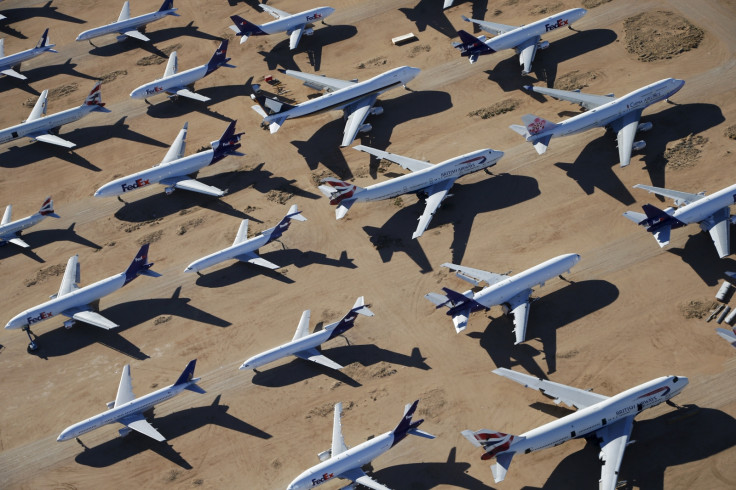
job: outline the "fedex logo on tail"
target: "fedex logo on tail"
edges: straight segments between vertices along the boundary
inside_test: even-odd
[[[132,190],[149,185],[150,185],[150,180],[148,179],[137,179],[133,184],[129,184],[125,183],[121,184],[121,185],[123,192],[126,192]]]
[[[545,24],[546,31],[548,32],[563,26],[569,25],[569,20],[567,19],[558,19],[556,23],[550,24]]]
[[[312,484],[313,487],[321,484],[325,482],[334,477],[334,473],[324,473],[321,478],[315,479],[314,478],[311,480]]]
[[[50,312],[41,312],[38,316],[32,317],[27,317],[27,321],[28,325],[50,318],[54,315]]]

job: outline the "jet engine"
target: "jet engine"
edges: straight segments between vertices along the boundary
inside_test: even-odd
[[[64,321],[63,324],[64,328],[69,329],[75,324],[75,320],[71,319]]]
[[[128,427],[125,427],[118,430],[120,437],[124,437],[128,435],[131,431],[131,430],[133,430]]]
[[[175,188],[171,186],[167,186],[164,190],[166,195],[171,195],[175,190]]]
[[[539,41],[537,48],[540,50],[544,50],[548,48],[550,44],[549,43],[548,41],[541,41],[540,43]]]
[[[638,140],[640,141],[635,141],[632,146],[632,150],[634,151],[638,151],[642,150],[647,147],[646,146],[646,142],[642,140]]]
[[[383,107],[373,107],[370,111],[370,115],[379,115],[383,114],[384,110]]]
[[[653,122],[648,122],[644,123],[640,123],[637,128],[638,133],[639,132],[645,132],[651,130],[653,126]]]
[[[363,133],[370,132],[372,129],[372,125],[368,123],[361,125],[359,129],[359,132]]]
[[[306,28],[303,33],[303,35],[310,36],[312,36],[314,32],[312,28]]]
[[[730,220],[731,224],[736,224],[736,215],[732,216],[731,215]]]
[[[318,454],[319,461],[322,462],[323,462],[331,458],[331,449],[328,449]]]

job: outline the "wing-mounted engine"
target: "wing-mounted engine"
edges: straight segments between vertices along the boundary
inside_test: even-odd
[[[650,122],[644,122],[646,123],[642,123],[638,124],[637,128],[637,132],[646,132],[652,129],[654,123]]]
[[[640,141],[635,141],[632,145],[632,150],[634,151],[638,151],[642,150],[646,148],[646,142],[643,140],[638,140]]]
[[[540,50],[544,50],[548,48],[550,44],[548,41],[540,41],[537,46],[537,49]]]
[[[330,459],[332,455],[332,449],[328,449],[318,454],[319,461],[322,462],[326,461]]]
[[[362,125],[361,125],[358,130],[359,132],[364,133],[370,132],[372,130],[372,126],[370,123],[366,123]]]
[[[303,35],[307,36],[311,36],[315,33],[314,32],[312,28],[305,28],[303,34]]]

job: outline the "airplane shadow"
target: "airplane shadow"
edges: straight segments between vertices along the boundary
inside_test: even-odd
[[[295,50],[289,50],[289,41],[288,37],[274,46],[269,52],[262,51],[258,52],[267,64],[269,70],[274,70],[280,67],[284,69],[301,71],[294,58],[297,54],[307,53],[310,64],[315,72],[320,70],[323,49],[327,46],[344,41],[353,37],[357,34],[357,27],[350,25],[326,25],[315,28],[313,36],[304,36]],[[290,79],[288,75],[284,76]]]
[[[22,74],[26,76],[28,80],[19,80],[12,77],[4,77],[4,79],[0,79],[0,92],[12,88],[19,88],[35,96],[41,96],[39,92],[26,83],[29,81],[38,82],[59,75],[65,75],[92,80],[99,80],[97,77],[80,72],[75,69],[78,65],[71,62],[72,58],[68,58],[66,62],[43,66],[27,70],[23,69]]]
[[[632,437],[636,442],[626,449],[620,472],[619,481],[623,488],[644,488],[654,490],[664,490],[664,474],[667,468],[705,459],[733,447],[736,440],[736,420],[723,411],[688,405],[652,419],[635,422]],[[600,477],[600,466],[598,458],[600,447],[596,442],[588,442],[583,449],[565,458],[556,468],[541,488],[550,490],[562,488],[574,490],[590,489]],[[537,487],[525,486],[523,490],[536,490]]]
[[[219,42],[223,40],[222,37],[214,35],[201,31],[199,27],[194,25],[194,21],[190,21],[187,25],[156,30],[145,34],[151,41],[153,43],[159,43],[182,37],[191,37]],[[217,45],[212,45],[213,52]]]
[[[431,489],[443,485],[471,490],[492,490],[494,488],[467,474],[471,464],[466,462],[456,462],[456,450],[454,446],[450,451],[446,462],[431,462],[411,463],[394,465],[390,467],[371,472],[374,479],[392,488]]]
[[[399,8],[398,10],[402,12],[408,20],[415,23],[418,31],[423,33],[428,26],[451,39],[457,36],[456,30],[445,14],[443,7],[443,2],[439,0],[421,0],[412,8]],[[473,3],[473,8],[472,17],[478,19],[482,19],[487,11],[488,0],[478,0]],[[455,6],[461,2],[459,0],[455,0]]]
[[[439,228],[446,225],[453,225],[454,231],[451,262],[458,264],[462,262],[474,220],[478,215],[512,206],[538,196],[540,192],[536,179],[526,176],[513,175],[504,173],[472,184],[454,184],[452,191],[453,196],[445,201],[433,219],[423,237],[412,239],[409,232],[416,228],[417,218],[423,211],[425,204],[423,200],[399,210],[380,228],[367,226],[363,228],[385,264],[392,259],[394,252],[405,252],[420,268],[421,273],[431,272],[432,267],[419,242]],[[367,206],[371,203],[361,203]]]
[[[241,190],[247,188],[252,188],[261,193],[265,194],[273,190],[278,190],[304,198],[316,200],[320,198],[321,196],[297,187],[295,179],[288,180],[280,176],[275,176],[272,172],[263,169],[265,162],[261,162],[256,167],[232,172],[226,172],[212,177],[210,184],[219,187],[224,188],[230,186],[230,193],[234,192],[232,185],[236,176],[241,176],[238,180],[235,190]]]
[[[258,276],[265,276],[289,284],[296,282],[278,270],[276,271],[244,262],[237,261],[228,266],[209,273],[202,273],[195,283],[199,286],[213,288],[223,287]],[[282,269],[292,265],[299,268],[315,264],[354,269],[358,267],[353,263],[354,259],[348,257],[347,251],[343,251],[338,259],[333,259],[320,252],[308,251],[304,252],[297,249],[282,249],[268,252],[260,255],[266,259],[281,266]]]
[[[30,19],[37,20],[41,18],[45,18],[80,24],[86,23],[86,21],[63,13],[58,11],[57,7],[51,6],[52,1],[49,1],[41,7],[24,7],[12,9],[1,8],[0,10],[6,18],[0,23],[0,31],[9,35],[23,39],[29,38],[17,30],[10,27],[8,24],[20,22]]]
[[[102,248],[100,245],[79,235],[74,229],[76,223],[72,223],[71,226],[65,229],[56,229],[32,231],[23,234],[23,238],[33,248],[38,248],[53,242],[64,241],[68,241],[99,250]],[[12,256],[22,253],[41,263],[46,262],[41,258],[32,250],[25,249],[9,244],[0,248],[0,260]]]
[[[211,405],[190,408],[155,419],[154,425],[164,437],[171,440],[208,425],[215,425],[258,438],[267,439],[272,438],[270,434],[228,413],[229,406],[220,404],[221,394],[218,394]],[[152,451],[185,469],[193,468],[168,441],[158,442],[132,430],[126,437],[117,437],[92,448],[85,447],[84,451],[78,454],[74,459],[78,464],[96,468],[104,468],[121,462],[148,450]]]
[[[686,264],[690,266],[706,285],[715,286],[724,278],[724,271],[729,270],[736,270],[736,260],[729,257],[719,259],[712,241],[709,234],[701,231],[698,225],[694,224],[688,227],[672,231],[672,233],[687,233],[688,230],[695,233],[690,234],[683,248],[679,248],[673,247],[666,249],[666,252],[680,257]],[[653,238],[652,240],[651,247],[657,247]]]
[[[546,379],[548,374],[556,373],[557,355],[557,330],[564,326],[612,304],[619,297],[619,290],[614,284],[603,280],[587,280],[573,283],[548,294],[544,294],[532,303],[527,328],[527,341],[536,337],[542,342],[542,352],[526,343],[514,345],[513,320],[505,315],[498,318],[493,318],[483,332],[472,332],[467,335],[480,340],[480,344],[488,353],[496,367],[511,368],[518,364],[532,375]],[[547,366],[546,374],[534,358],[543,353]],[[576,353],[567,353],[568,357]]]
[[[55,157],[59,159],[91,171],[98,172],[102,170],[74,151],[64,148],[40,142],[25,143],[26,137],[13,142],[21,145],[19,146],[10,146],[2,153],[3,157],[0,160],[0,168],[17,168],[50,158]],[[66,139],[71,139],[66,133],[60,136]],[[90,143],[85,141],[85,145]]]
[[[195,89],[197,93],[209,97],[210,101],[205,102],[179,97],[175,99],[169,99],[168,96],[157,96],[160,100],[155,103],[150,103],[147,108],[147,115],[154,118],[165,119],[181,117],[191,113],[197,112],[203,115],[212,117],[228,123],[233,122],[232,118],[210,108],[209,106],[244,95],[248,95],[245,84],[234,84],[212,87],[208,87],[200,89]]]
[[[110,42],[107,44],[93,44],[89,54],[102,57],[109,57],[114,56],[139,48],[143,50],[162,57],[168,59],[168,55],[159,49],[156,44],[171,40],[178,37],[186,36],[200,38],[215,41],[222,41],[221,37],[199,31],[199,27],[193,25],[195,21],[191,21],[186,26],[174,27],[146,32],[146,29],[141,29],[152,42],[147,42],[131,38],[127,38],[119,41],[112,35],[101,37],[102,42]],[[213,51],[217,46],[213,45]],[[104,41],[108,39],[113,41]]]
[[[273,388],[287,386],[307,380],[323,374],[351,387],[360,387],[362,384],[345,373],[341,371],[336,370],[304,360],[297,358],[292,358],[290,362],[284,364],[258,371],[253,373],[252,383],[261,386]]]
[[[138,223],[169,216],[197,206],[228,215],[241,219],[247,218],[258,223],[262,222],[250,216],[217,197],[204,195],[199,193],[185,191],[175,192],[170,195],[166,195],[161,186],[161,192],[156,193],[135,201],[125,201],[124,206],[118,209],[114,214],[116,219],[127,222]],[[226,183],[230,186],[230,192],[233,192],[237,185],[237,181],[233,180]],[[198,179],[208,185],[213,184],[212,177]]]

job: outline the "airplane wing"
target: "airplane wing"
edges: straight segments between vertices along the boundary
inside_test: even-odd
[[[600,106],[615,100],[613,94],[604,96],[592,94],[586,94],[579,91],[568,91],[535,86],[526,86],[525,88],[534,92],[550,96],[557,99],[569,101],[580,105],[589,110]]]
[[[23,248],[30,248],[30,246],[23,240],[19,237],[16,237],[5,240],[7,241]]]
[[[334,407],[333,426],[331,453],[331,457],[334,457],[344,452],[348,449],[345,443],[341,428],[342,402],[337,402]]]
[[[170,89],[172,93],[175,93],[176,95],[188,98],[199,101],[204,102],[210,101],[211,99],[205,96],[196,93],[188,89],[184,88],[173,88],[175,89]]]
[[[686,205],[701,199],[704,197],[704,194],[695,194],[678,191],[657,187],[638,184],[633,187],[636,188],[640,188],[648,191],[648,192],[668,197],[674,200],[676,206]]]
[[[531,65],[536,53],[540,36],[534,36],[515,47],[519,54],[520,64],[523,68],[523,73],[530,73],[531,69]]]
[[[492,34],[496,35],[503,34],[518,28],[518,26],[505,25],[503,24],[469,18],[462,16],[462,20],[476,24],[483,30]]]
[[[347,121],[344,130],[344,136],[341,145],[343,147],[350,145],[357,135],[377,98],[378,94],[374,93],[360,99],[345,107],[343,112],[347,117]]]
[[[526,289],[510,299],[509,304],[513,317],[515,337],[516,337],[515,345],[524,341],[525,339],[528,318],[530,306],[530,297],[532,293],[532,289]]]
[[[425,202],[425,207],[424,211],[420,217],[417,228],[411,238],[417,238],[421,236],[427,228],[432,218],[438,209],[443,200],[448,196],[448,192],[454,183],[456,179],[453,178],[438,182],[425,189],[425,190],[429,195]]]
[[[620,161],[620,166],[624,167],[629,165],[633,146],[642,110],[628,112],[620,118],[610,123],[611,128],[617,133],[617,143]]]
[[[354,482],[364,486],[373,490],[391,490],[390,488],[383,485],[371,478],[364,472],[359,468],[354,468],[337,475],[337,476],[341,478],[348,479]]]
[[[319,75],[311,74],[293,70],[283,70],[282,73],[304,81],[304,85],[317,90],[333,91],[354,85],[356,82],[327,77]]]
[[[268,5],[264,4],[259,4],[259,6],[263,11],[267,12],[277,19],[279,19],[291,16],[292,14]]]
[[[129,37],[141,40],[141,41],[148,42],[151,40],[140,32],[140,31],[134,29],[132,30],[120,33],[122,34]]]
[[[312,348],[294,353],[294,355],[302,359],[317,363],[330,368],[338,370],[342,369],[343,367],[320,353],[316,348]]]
[[[277,265],[264,259],[253,252],[248,252],[235,257],[236,259],[273,270],[280,268],[281,267]]]
[[[120,419],[119,422],[122,423],[131,429],[152,438],[157,441],[162,442],[166,440],[156,429],[147,422],[142,414],[138,413]]]
[[[7,76],[9,76],[23,80],[27,80],[27,77],[19,73],[11,68],[8,68],[1,71],[0,72],[1,73]]]
[[[184,176],[177,177],[173,177],[162,179],[159,183],[163,185],[170,186],[176,188],[218,197],[225,195],[225,191],[213,186],[206,185],[194,179]]]
[[[625,449],[629,441],[633,427],[634,416],[632,415],[619,420],[596,431],[596,435],[600,441],[601,450],[600,457],[602,462],[601,477],[599,484],[599,490],[613,490],[617,487],[619,471],[622,461]]]
[[[371,154],[379,158],[385,159],[398,164],[403,168],[412,171],[418,171],[433,166],[431,163],[383,151],[362,145],[355,145],[354,149]]]
[[[607,399],[606,396],[553,382],[513,371],[505,368],[499,368],[493,371],[496,374],[512,380],[526,387],[538,390],[544,395],[554,399],[555,404],[562,402],[569,406],[579,409],[591,406]]]
[[[60,146],[67,148],[72,148],[76,146],[76,144],[67,140],[63,139],[58,136],[47,133],[40,133],[36,134],[32,134],[26,135],[30,138],[39,141]]]
[[[132,381],[130,373],[130,368],[129,364],[126,364],[123,369],[115,401],[113,407],[117,407],[135,399],[135,396],[132,389]]]
[[[301,38],[304,31],[306,25],[301,25],[296,27],[289,32],[290,38],[290,51],[296,48]]]
[[[701,228],[708,231],[715,246],[720,259],[730,255],[730,212],[729,208],[723,208],[701,223]]]
[[[78,255],[74,255],[68,260],[59,290],[56,297],[61,297],[77,289],[80,281],[81,271],[78,259]]]
[[[75,320],[81,321],[106,330],[114,329],[120,326],[118,325],[96,312],[90,310],[74,309],[69,309],[61,313]]]
[[[165,164],[179,159],[183,157],[185,152],[186,142],[186,138],[188,130],[188,123],[185,123],[183,127],[180,131],[175,140],[170,147],[161,163],[161,164]]]
[[[476,286],[479,286],[481,282],[485,282],[489,285],[492,285],[502,281],[508,278],[508,275],[494,273],[468,267],[461,266],[449,263],[443,263],[442,266],[450,269],[456,271],[456,275],[460,278]]]

